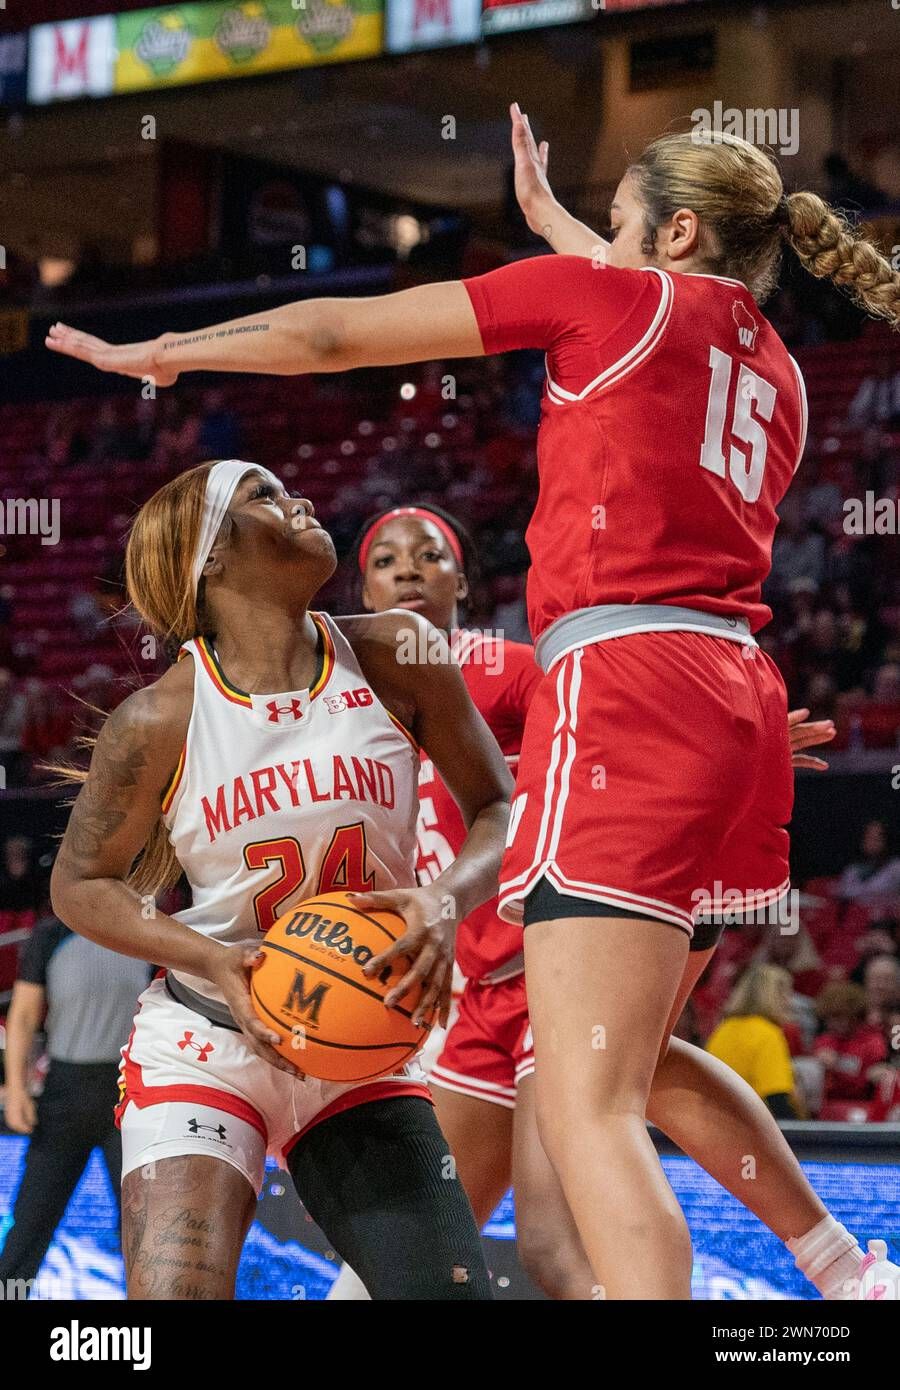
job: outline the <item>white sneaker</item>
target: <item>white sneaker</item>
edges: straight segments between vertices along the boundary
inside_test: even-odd
[[[900,1267],[887,1259],[887,1244],[881,1240],[869,1240],[868,1245],[868,1252],[861,1263],[857,1277],[853,1282],[858,1286],[854,1297],[858,1300],[869,1300],[900,1301]]]

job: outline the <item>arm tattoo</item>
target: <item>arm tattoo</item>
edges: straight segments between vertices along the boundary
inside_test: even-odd
[[[197,334],[187,337],[174,340],[163,345],[163,353],[174,348],[186,347],[196,344],[229,337],[234,335],[269,331],[270,324],[266,323],[247,325],[240,325]]]
[[[146,726],[126,701],[109,716],[94,751],[89,777],[74,804],[60,851],[68,860],[75,873],[89,871],[99,856],[107,840],[119,830],[126,819],[142,772],[147,763],[148,737]]]

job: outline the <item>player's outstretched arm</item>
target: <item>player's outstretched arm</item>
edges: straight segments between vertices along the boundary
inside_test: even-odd
[[[181,372],[201,370],[291,375],[312,372],[336,372],[364,366],[388,366],[428,360],[485,355],[480,333],[467,291],[460,281],[450,281],[368,298],[327,298],[306,300],[184,334],[166,333],[143,343],[114,345],[57,322],[50,330],[45,343],[50,350],[88,363],[101,370],[154,381],[157,386],[171,386]]]
[[[521,112],[518,103],[513,103],[510,108],[515,176],[515,193],[530,230],[544,238],[556,253],[604,260],[610,246],[596,232],[567,212],[554,196],[548,178],[549,145],[546,141],[537,144],[532,133],[528,116]]]

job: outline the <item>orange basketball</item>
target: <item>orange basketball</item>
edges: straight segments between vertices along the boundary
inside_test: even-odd
[[[333,892],[305,901],[281,916],[267,932],[260,945],[265,961],[252,973],[250,992],[258,1016],[283,1038],[276,1049],[305,1073],[324,1080],[347,1082],[370,1080],[396,1071],[422,1047],[431,1025],[413,1027],[412,1015],[422,993],[416,984],[392,1010],[384,1008],[383,998],[409,968],[409,957],[397,957],[377,978],[363,975],[363,966],[402,935],[406,927],[400,914],[382,910],[366,913],[350,905],[344,892]]]

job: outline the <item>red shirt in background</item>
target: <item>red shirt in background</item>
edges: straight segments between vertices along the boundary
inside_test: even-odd
[[[826,1050],[837,1053],[837,1062],[826,1069],[824,1099],[829,1100],[866,1100],[871,1095],[872,1087],[866,1076],[868,1069],[887,1060],[887,1048],[883,1037],[880,1032],[866,1024],[861,1024],[848,1038],[826,1033],[817,1038],[814,1044],[814,1052],[818,1054]]]

